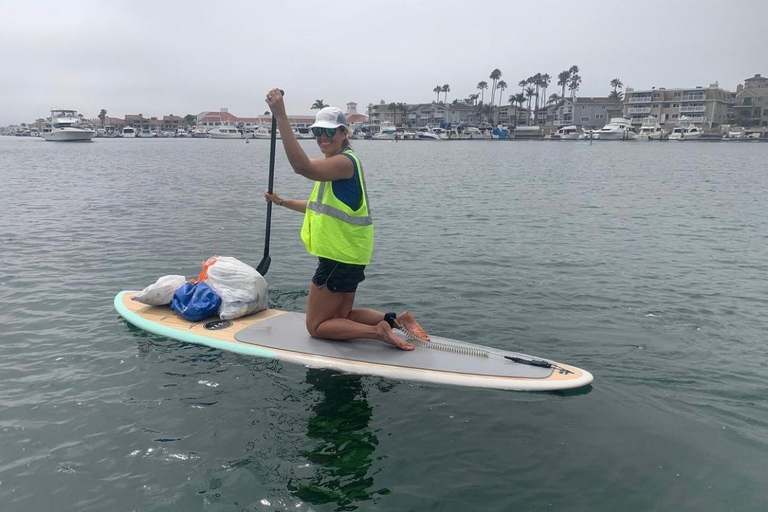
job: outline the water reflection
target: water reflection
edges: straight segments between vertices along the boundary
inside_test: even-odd
[[[342,374],[328,370],[308,369],[307,382],[322,396],[312,409],[313,415],[308,419],[307,436],[315,447],[300,452],[310,466],[312,474],[306,477],[297,477],[288,481],[288,490],[304,502],[319,505],[336,503],[336,511],[356,510],[361,502],[375,500],[378,496],[390,494],[387,488],[375,489],[372,467],[378,439],[370,427],[373,411],[368,401],[362,377]]]

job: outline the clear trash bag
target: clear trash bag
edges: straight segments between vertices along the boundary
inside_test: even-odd
[[[217,256],[215,261],[207,267],[207,276],[204,280],[222,299],[219,315],[221,319],[228,320],[251,314],[267,309],[268,305],[268,285],[265,279],[252,267],[235,258]]]
[[[186,280],[185,276],[175,275],[167,275],[160,278],[153,284],[146,287],[139,293],[131,297],[132,300],[145,304],[153,306],[157,306],[170,304],[176,291],[185,284]]]

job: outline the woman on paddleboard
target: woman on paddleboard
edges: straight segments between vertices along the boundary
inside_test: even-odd
[[[310,284],[305,325],[312,337],[340,340],[361,338],[378,339],[404,350],[414,350],[414,345],[395,335],[391,329],[397,328],[414,337],[428,342],[429,336],[408,311],[399,315],[368,309],[352,309],[358,284],[365,279],[364,270],[371,260],[374,233],[361,162],[349,144],[346,118],[339,108],[327,107],[320,110],[311,128],[324,158],[309,158],[296,139],[286,113],[283,97],[279,89],[272,89],[267,93],[266,101],[276,119],[284,148],[289,162],[295,172],[316,182],[309,200],[283,199],[275,192],[265,194],[265,198],[272,203],[305,214],[301,236],[309,253],[319,258],[319,264]]]

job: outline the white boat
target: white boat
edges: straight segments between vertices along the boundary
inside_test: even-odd
[[[700,128],[690,122],[689,118],[682,116],[668,137],[669,140],[676,140],[680,141],[689,140],[697,140],[701,138],[702,132]]]
[[[637,135],[632,126],[630,120],[623,118],[611,118],[609,123],[599,130],[600,140],[635,140]]]
[[[550,133],[549,138],[553,140],[578,140],[581,134],[579,129],[574,125],[570,125],[568,126],[564,126],[558,129],[557,131]]]
[[[637,137],[637,138],[644,141],[655,140],[659,140],[665,137],[667,133],[661,126],[655,116],[651,116],[644,118]]]
[[[479,127],[470,126],[465,128],[464,129],[460,138],[467,139],[492,139],[491,133],[482,131]]]
[[[191,136],[194,138],[208,138],[209,136],[208,132],[204,127],[200,126],[194,129]]]
[[[136,132],[134,128],[130,126],[125,126],[122,131],[122,137],[125,138],[135,138],[136,136]]]
[[[51,131],[44,131],[43,136],[46,141],[73,142],[80,142],[91,141],[96,134],[95,130],[87,123],[80,118],[75,110],[59,110],[51,110],[51,115],[47,122]]]
[[[310,129],[306,127],[300,127],[300,128],[293,126],[292,130],[296,139],[313,139],[315,138]]]
[[[136,135],[140,138],[151,138],[155,136],[153,132],[148,128],[144,128]]]
[[[431,140],[438,141],[442,140],[437,132],[436,134],[433,129],[426,128],[418,129],[417,135],[419,140]]]
[[[176,129],[175,136],[175,137],[180,138],[186,137],[189,135],[188,134],[185,128],[180,127]]]
[[[396,128],[393,123],[385,121],[381,123],[379,133],[372,136],[372,140],[394,140],[395,138]]]
[[[208,131],[210,138],[217,139],[241,139],[242,137],[241,133],[232,125],[223,124],[219,126],[215,127]]]
[[[578,140],[600,140],[600,137],[599,130],[584,130],[583,133],[578,136]]]

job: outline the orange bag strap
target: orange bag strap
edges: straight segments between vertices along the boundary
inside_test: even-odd
[[[198,275],[197,279],[190,280],[190,283],[194,284],[205,281],[207,278],[208,269],[216,262],[219,256],[217,254],[212,257],[207,259],[202,262],[203,268],[199,275]]]

